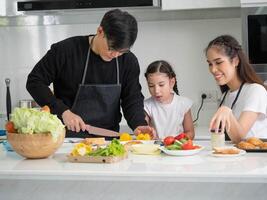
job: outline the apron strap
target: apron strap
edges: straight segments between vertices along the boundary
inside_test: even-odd
[[[88,65],[90,54],[90,49],[92,48],[89,47],[87,54],[86,62],[84,71],[82,81],[82,85],[84,85],[85,80],[87,71]]]
[[[119,77],[119,68],[118,57],[116,57],[116,61],[117,75],[117,84],[119,85],[120,84]]]
[[[244,83],[243,81],[240,87],[234,100],[231,106],[231,108],[232,110],[235,104],[238,99],[239,96],[244,84]],[[220,108],[224,102],[226,96],[228,92],[228,90],[227,90],[224,95],[222,100],[219,105]]]
[[[233,102],[231,106],[231,108],[232,110],[236,102],[237,101],[242,89],[245,82],[242,82],[242,83]],[[224,96],[223,97],[222,101],[220,103],[219,107],[221,107],[224,102],[226,96],[228,92],[229,91],[226,91]],[[225,139],[228,141],[230,141],[230,138],[227,132],[226,131],[225,129]],[[220,126],[221,128],[221,123]]]

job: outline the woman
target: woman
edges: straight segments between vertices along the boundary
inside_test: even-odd
[[[209,69],[211,73],[220,87],[223,95],[219,108],[212,118],[210,124],[210,130],[214,129],[216,133],[222,133],[226,131],[230,139],[235,143],[239,143],[242,139],[250,137],[267,138],[267,92],[262,80],[257,76],[237,40],[231,36],[227,35],[222,35],[211,41],[206,49],[206,53],[207,61],[209,65]]]

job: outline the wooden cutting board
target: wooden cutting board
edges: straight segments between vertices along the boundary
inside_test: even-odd
[[[68,160],[69,162],[80,163],[114,163],[125,159],[129,156],[128,155],[126,152],[123,156],[74,156],[68,155]]]

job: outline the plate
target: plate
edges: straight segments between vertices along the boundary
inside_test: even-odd
[[[201,147],[200,148],[191,150],[169,150],[167,149],[163,146],[159,147],[159,149],[163,151],[165,154],[175,156],[186,156],[193,155],[199,153],[202,149],[203,151],[204,147],[199,145],[197,145]]]
[[[125,144],[129,142],[129,143],[134,142],[142,142],[139,144],[154,144],[154,140],[131,140],[127,141],[120,141],[120,143],[124,145]]]
[[[256,149],[246,149],[242,148],[242,149],[243,150],[247,152],[255,153],[259,153],[257,152],[262,153],[267,153],[267,149],[261,149],[258,147],[254,148]],[[266,142],[267,139],[260,139],[265,142]],[[237,145],[234,146],[238,148]],[[239,148],[240,150],[241,148]]]
[[[241,151],[237,154],[214,154],[212,150],[211,154],[210,152],[211,156],[218,157],[236,157],[241,156],[246,154],[246,151],[244,150],[239,150]]]
[[[130,149],[131,152],[135,154],[144,155],[159,155],[161,151],[159,149],[159,145],[151,144],[134,144],[136,145],[132,145],[132,147]]]

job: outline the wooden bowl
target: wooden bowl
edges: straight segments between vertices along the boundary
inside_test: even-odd
[[[64,141],[65,135],[65,128],[55,141],[53,141],[52,135],[49,133],[26,134],[11,133],[7,133],[7,139],[10,144],[15,152],[22,156],[26,158],[35,159],[46,158],[51,155],[61,146]]]

